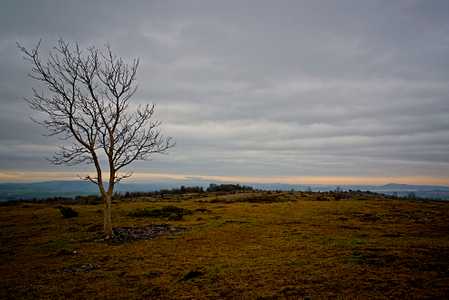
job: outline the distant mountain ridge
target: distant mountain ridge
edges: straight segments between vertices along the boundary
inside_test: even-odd
[[[449,187],[447,186],[433,185],[416,185],[402,184],[390,183],[378,187],[379,190],[421,190],[419,191],[428,190],[426,191],[434,190],[449,191]]]
[[[412,185],[391,183],[379,186],[371,185],[316,185],[294,184],[270,183],[255,183],[251,184],[245,183],[245,185],[251,186],[257,189],[270,190],[323,191],[321,192],[340,190],[344,191],[353,190],[369,191],[402,197],[410,197],[434,199],[445,200],[449,200],[449,186],[425,185]],[[97,195],[98,191],[96,186],[88,182],[82,181],[47,181],[45,182],[17,183],[0,183],[0,201],[16,200],[21,199],[39,199],[51,197],[71,197],[89,195]],[[127,183],[120,183],[117,187],[116,192],[149,192],[164,189],[178,188],[181,186],[200,186],[205,188],[211,183],[218,183],[197,179],[190,179],[186,180],[170,180],[158,182],[144,183],[129,182]]]

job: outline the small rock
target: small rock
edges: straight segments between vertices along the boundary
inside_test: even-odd
[[[89,272],[95,270],[97,267],[94,265],[89,263],[87,264],[83,264],[79,266],[75,266],[63,269],[63,272],[73,273],[78,272]]]

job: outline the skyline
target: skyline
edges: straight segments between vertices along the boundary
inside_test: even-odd
[[[117,1],[113,6],[104,1],[86,2],[88,10],[76,0],[62,4],[57,1],[43,1],[38,4],[24,1],[4,1],[0,17],[0,181],[35,181],[60,178],[73,179],[93,171],[93,166],[63,167],[53,166],[46,160],[61,142],[56,139],[42,136],[46,132],[29,119],[35,115],[21,98],[31,96],[31,87],[41,88],[27,76],[30,66],[23,61],[15,42],[31,48],[41,37],[44,54],[61,37],[71,42],[79,42],[82,48],[94,45],[100,47],[108,42],[117,54],[127,61],[139,56],[141,64],[136,77],[140,88],[132,100],[134,104],[156,103],[156,118],[162,121],[162,132],[178,143],[167,155],[154,156],[152,161],[135,163],[128,169],[136,174],[129,181],[195,178],[241,182],[313,184],[377,184],[396,183],[449,185],[449,3],[445,1],[366,1],[283,1],[277,2],[203,1],[135,1],[132,6]]]
[[[178,174],[156,173],[135,173],[125,182],[138,183],[149,182],[176,181],[180,181],[180,185],[184,181],[196,180],[200,181],[223,182],[249,184],[279,184],[302,185],[374,185],[399,184],[422,185],[447,185],[449,178],[436,179],[431,177],[348,177],[337,176],[335,177],[311,176],[305,176],[291,177],[293,176],[275,177],[233,176],[212,176],[193,174]],[[50,172],[28,171],[25,172],[15,171],[13,172],[0,172],[0,183],[27,182],[68,181],[79,179],[81,175],[71,172]],[[105,181],[109,178],[105,176]],[[82,175],[87,175],[83,172]]]

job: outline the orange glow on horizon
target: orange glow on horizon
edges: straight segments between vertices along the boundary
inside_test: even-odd
[[[140,182],[160,180],[191,180],[218,181],[240,183],[273,183],[296,184],[349,185],[383,185],[388,183],[411,184],[434,185],[449,185],[449,178],[417,176],[395,177],[362,177],[340,176],[289,176],[275,177],[247,176],[217,176],[186,174],[154,173],[150,173],[136,172],[127,182]],[[31,171],[0,171],[0,182],[29,182],[59,180],[76,180],[80,178],[79,174],[85,175],[88,173],[78,172],[53,172]]]

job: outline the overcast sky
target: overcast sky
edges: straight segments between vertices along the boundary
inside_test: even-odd
[[[31,111],[23,100],[38,84],[26,76],[31,66],[24,62],[15,42],[31,47],[41,38],[45,50],[56,44],[58,38],[79,42],[83,47],[108,43],[117,54],[125,58],[139,57],[141,61],[138,77],[139,90],[134,99],[135,103],[155,103],[163,132],[175,139],[177,146],[167,155],[157,156],[150,162],[137,162],[132,168],[135,172],[193,176],[239,176],[256,181],[321,182],[341,177],[348,182],[380,183],[389,180],[449,184],[449,1],[359,1],[141,1],[3,1],[0,10],[0,181],[31,178],[31,174],[58,174],[50,172],[80,172],[91,167],[54,167],[45,160],[55,149],[59,141],[41,136],[45,132],[30,121]]]

